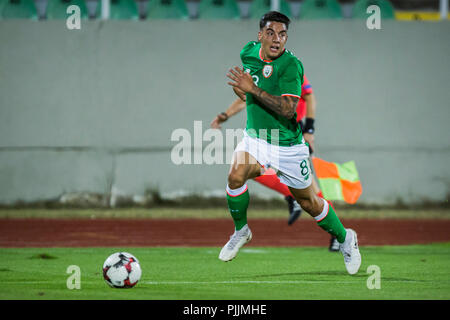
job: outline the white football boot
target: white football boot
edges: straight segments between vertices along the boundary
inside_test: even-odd
[[[243,228],[238,231],[236,230],[233,235],[230,236],[230,239],[222,249],[219,255],[219,259],[226,262],[232,260],[237,254],[240,248],[247,243],[251,241],[252,237],[251,231],[246,224]]]
[[[348,273],[352,275],[357,273],[360,267],[361,263],[361,256],[359,251],[358,244],[357,235],[355,231],[351,229],[346,229],[347,233],[344,243],[340,244],[340,250],[344,257],[344,262]]]

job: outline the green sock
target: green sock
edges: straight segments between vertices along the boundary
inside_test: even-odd
[[[324,230],[332,235],[336,237],[339,243],[344,243],[346,235],[346,231],[336,214],[333,208],[325,201],[326,205],[325,205],[323,213],[315,218],[319,226]],[[327,206],[328,208],[328,213],[325,212]],[[325,217],[321,216],[325,215]]]
[[[232,191],[227,185],[227,201],[229,210],[234,221],[235,226],[236,230],[242,229],[247,223],[247,210],[249,203],[249,193],[246,185],[242,186],[244,187]]]

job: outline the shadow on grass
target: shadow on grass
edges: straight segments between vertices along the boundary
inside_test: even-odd
[[[255,278],[259,279],[263,278],[284,277],[288,277],[294,281],[293,277],[298,277],[307,276],[311,277],[318,276],[327,276],[331,277],[340,276],[363,279],[367,279],[370,275],[363,272],[358,272],[360,273],[354,275],[350,275],[345,271],[338,271],[335,270],[331,271],[306,272],[285,273],[255,275],[250,278]],[[382,277],[382,281],[409,282],[429,282],[426,280],[421,280],[404,278],[392,277]],[[322,281],[325,279],[314,279],[308,278],[308,281]],[[249,276],[242,276],[241,278],[249,278]],[[334,278],[329,280],[332,281],[337,280]]]
[[[348,275],[347,272],[343,271],[320,271],[316,272],[302,272],[288,273],[268,274],[254,275],[253,278],[261,278],[280,277],[284,277],[305,276],[339,276]],[[355,276],[359,276],[361,275],[357,275]]]
[[[57,259],[57,257],[46,253],[40,253],[42,254],[37,254],[30,257],[30,259],[45,259],[43,260],[52,259]]]

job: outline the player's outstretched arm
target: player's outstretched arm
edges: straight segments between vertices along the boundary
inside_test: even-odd
[[[227,77],[233,81],[228,83],[228,84],[246,93],[252,94],[262,105],[275,112],[289,119],[290,119],[294,116],[297,104],[298,104],[299,98],[290,96],[274,96],[266,92],[255,85],[252,78],[250,74],[237,67],[233,68],[235,69],[230,69],[230,73],[227,74]]]
[[[216,116],[210,124],[211,128],[217,129],[221,129],[221,124],[226,121],[231,117],[243,110],[246,106],[246,104],[241,98],[237,98],[228,108],[226,111],[221,113]]]
[[[251,94],[255,96],[258,101],[266,107],[279,114],[289,119],[293,118],[294,116],[297,104],[298,104],[299,98],[288,96],[274,96],[268,93],[260,88],[255,86],[255,90]]]
[[[314,151],[314,122],[316,110],[316,101],[314,93],[309,93],[302,96],[305,101],[306,105],[306,118],[303,127],[303,136],[305,140],[309,145],[311,155]]]

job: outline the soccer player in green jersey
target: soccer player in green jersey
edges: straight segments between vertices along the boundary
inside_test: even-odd
[[[258,34],[258,42],[252,41],[245,45],[240,54],[243,68],[233,67],[227,75],[230,80],[229,84],[239,97],[245,95],[247,115],[247,122],[243,140],[236,147],[228,176],[227,195],[228,206],[235,225],[235,231],[219,254],[219,260],[230,261],[236,256],[240,248],[251,240],[252,234],[247,222],[247,210],[249,202],[249,194],[246,181],[259,176],[268,168],[274,169],[282,182],[287,185],[300,206],[314,218],[319,226],[338,240],[347,271],[351,274],[357,273],[361,264],[361,256],[359,251],[356,232],[343,226],[333,209],[326,201],[315,194],[311,185],[312,176],[309,161],[309,150],[304,140],[300,127],[296,121],[296,107],[300,98],[303,79],[303,65],[292,53],[285,49],[288,36],[289,18],[278,12],[272,11],[265,14],[260,21],[260,30]]]

